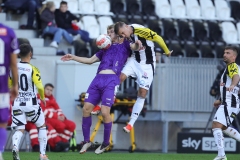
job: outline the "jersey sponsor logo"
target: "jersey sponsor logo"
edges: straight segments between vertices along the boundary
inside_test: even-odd
[[[6,70],[5,66],[0,66],[0,76],[6,75]]]
[[[147,79],[148,79],[147,73],[145,71],[142,76],[142,78]]]
[[[147,88],[149,88],[149,85],[144,86]]]
[[[35,94],[31,92],[19,92],[19,97],[35,97]]]
[[[42,80],[41,79],[41,76],[38,74],[35,75],[38,77],[38,81]]]
[[[85,95],[85,99],[88,99],[89,95],[89,93],[86,93]]]
[[[18,70],[27,71],[25,72],[30,72],[30,69],[26,68],[18,67]]]
[[[26,112],[25,111],[26,116],[31,117],[35,115],[35,111],[33,110],[34,111]]]
[[[31,100],[31,98],[19,97],[15,99],[15,102],[18,102],[23,103]]]
[[[6,36],[7,34],[7,29],[5,28],[0,28],[0,35],[2,36]]]
[[[106,100],[111,101],[111,98],[106,98]]]
[[[144,85],[145,83],[145,81],[144,80],[140,80],[140,85]]]

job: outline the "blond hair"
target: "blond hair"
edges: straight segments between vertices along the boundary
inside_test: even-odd
[[[53,1],[48,1],[47,3],[43,5],[39,12],[40,14],[44,11],[43,10],[47,8],[50,9],[55,5]]]

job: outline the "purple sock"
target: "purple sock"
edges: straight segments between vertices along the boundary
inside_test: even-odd
[[[90,115],[89,117],[83,117],[82,120],[82,128],[84,139],[85,142],[89,142],[90,140],[90,128],[92,124],[92,120]]]
[[[3,152],[4,151],[4,147],[7,139],[7,132],[5,128],[0,128],[0,138],[1,136],[0,141],[0,152]]]
[[[111,134],[112,122],[108,122],[110,123],[104,123],[104,139],[103,143],[107,145],[109,144],[110,134]]]

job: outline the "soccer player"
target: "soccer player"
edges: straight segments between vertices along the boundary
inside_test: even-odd
[[[101,61],[96,76],[91,83],[86,93],[84,105],[83,110],[82,127],[84,139],[82,143],[82,147],[80,151],[81,154],[85,152],[91,146],[90,137],[90,129],[92,122],[91,115],[90,113],[97,104],[101,101],[101,106],[102,104],[101,110],[103,118],[104,124],[104,140],[102,144],[96,149],[95,153],[98,154],[103,153],[108,147],[112,124],[112,119],[110,115],[110,109],[114,101],[115,92],[115,88],[119,85],[120,81],[119,77],[124,64],[129,56],[132,50],[137,50],[141,47],[138,40],[136,43],[131,43],[128,41],[123,39],[119,39],[114,32],[114,25],[110,25],[107,29],[107,34],[111,37],[112,41],[112,45],[106,50],[102,49],[93,56],[91,58],[79,57],[69,54],[62,57],[63,61],[73,60],[78,62],[87,64],[91,64],[98,61]]]
[[[144,105],[145,98],[152,82],[155,70],[156,60],[154,49],[154,43],[152,42],[157,42],[161,47],[164,51],[167,56],[170,56],[171,53],[165,43],[163,39],[159,35],[148,28],[137,24],[127,25],[123,22],[117,22],[114,29],[115,33],[119,35],[120,37],[129,38],[134,42],[140,40],[142,44],[141,50],[134,52],[131,57],[127,62],[125,66],[122,71],[120,78],[122,83],[129,76],[137,78],[136,82],[138,83],[139,87],[138,93],[138,97],[133,107],[131,116],[130,121],[127,126],[123,127],[125,132],[129,133],[138,117]]]
[[[220,86],[221,99],[214,102],[214,106],[219,106],[219,107],[215,115],[213,120],[212,129],[215,140],[218,150],[218,156],[215,157],[214,160],[227,160],[227,158],[225,154],[224,145],[224,140],[223,133],[233,138],[239,142],[240,142],[240,135],[238,131],[230,126],[234,118],[239,112],[240,111],[239,106],[239,99],[238,95],[239,89],[239,70],[238,66],[235,62],[238,52],[236,47],[232,46],[226,46],[225,49],[223,57],[224,61],[227,65],[221,77]]]
[[[32,57],[32,47],[28,44],[21,44],[20,47],[20,53],[19,53],[21,60],[17,65],[18,67],[18,71],[19,77],[18,75],[19,85],[19,94],[17,98],[13,101],[12,106],[12,123],[11,127],[15,128],[16,130],[13,136],[12,135],[13,148],[12,152],[13,156],[13,160],[20,160],[19,155],[19,144],[23,135],[27,121],[33,122],[38,128],[38,138],[40,145],[40,155],[39,160],[49,160],[45,153],[46,152],[47,136],[46,130],[45,119],[44,115],[37,101],[37,90],[40,95],[41,100],[45,103],[44,96],[44,91],[39,70],[29,63]],[[11,80],[12,76],[10,73],[9,83],[11,86]]]
[[[8,85],[8,81],[9,69],[11,69],[13,77],[13,86],[11,90],[11,98],[14,98],[13,99],[17,96],[18,92],[18,82],[17,61],[17,55],[19,52],[18,46],[17,39],[13,30],[10,28],[0,23],[0,138],[0,160],[3,160],[2,155],[7,138],[7,133],[5,128],[6,128],[8,120],[9,114],[9,105],[10,99]]]

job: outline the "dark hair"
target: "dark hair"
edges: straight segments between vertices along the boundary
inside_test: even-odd
[[[27,43],[24,43],[19,46],[20,51],[19,56],[22,58],[26,57],[31,53],[33,52],[33,49],[31,45]]]
[[[107,30],[114,29],[114,24],[110,25],[107,27]]]
[[[235,46],[227,46],[226,45],[225,50],[231,50],[235,52],[237,56],[238,54],[238,48]]]
[[[44,88],[49,87],[54,88],[54,86],[50,83],[46,83],[48,84],[45,84]]]
[[[124,26],[122,25],[125,25],[125,23],[120,21],[121,22],[116,22],[114,28],[114,29],[115,34],[118,34],[120,28]]]
[[[69,4],[65,1],[61,1],[60,3],[60,7],[62,5],[66,5]]]

